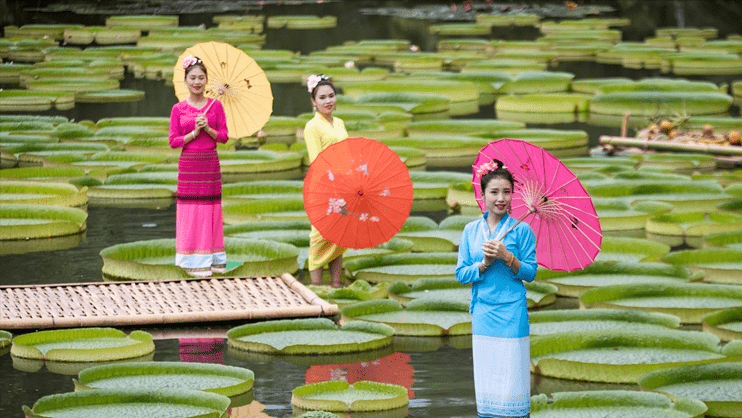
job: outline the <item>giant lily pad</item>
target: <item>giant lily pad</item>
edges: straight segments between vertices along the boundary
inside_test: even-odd
[[[413,254],[402,254],[386,255],[379,257],[367,257],[350,260],[344,265],[354,279],[362,279],[372,283],[381,282],[411,281],[423,277],[450,277],[454,275],[457,259],[457,253],[415,253]]]
[[[227,333],[229,346],[241,350],[264,353],[292,355],[313,354],[317,355],[328,354],[358,352],[377,349],[390,345],[394,329],[385,325],[359,321],[348,323],[339,329],[335,323],[325,318],[305,319],[266,321],[244,325],[230,329]]]
[[[455,251],[456,245],[461,236],[461,231],[442,231],[434,221],[426,217],[412,216],[405,221],[405,223],[402,228],[395,236],[413,242],[413,251],[420,252],[446,252]]]
[[[543,148],[559,158],[581,156],[587,154],[588,140],[587,132],[579,130],[536,129],[517,129],[515,130],[503,130],[488,134],[478,134],[473,136],[494,140],[502,138],[511,138],[520,139]]]
[[[17,181],[13,182],[3,182],[0,186],[0,202],[6,203],[21,204],[51,205],[75,207],[87,204],[86,190],[78,190],[75,186],[56,183],[47,183]]]
[[[627,417],[666,418],[702,418],[707,409],[703,403],[694,399],[669,397],[658,393],[647,393],[624,390],[600,390],[595,391],[561,392],[553,393],[551,399],[544,393],[531,397],[531,417],[536,418],[579,417],[606,417],[614,415]]]
[[[163,418],[219,418],[225,414],[230,404],[229,398],[218,394],[195,391],[190,391],[163,389],[150,390],[134,389],[102,389],[94,391],[73,392],[46,396],[37,401],[32,408],[22,407],[27,418],[48,418],[118,416],[155,416]]]
[[[670,168],[676,171],[707,170],[713,170],[716,166],[715,156],[702,153],[655,153],[653,154],[646,154],[633,156],[640,162],[640,167],[645,168],[649,167]]]
[[[452,103],[461,102],[477,102],[479,94],[477,87],[474,83],[457,81],[435,80],[428,80],[408,77],[403,79],[395,80],[386,80],[375,82],[368,82],[348,83],[343,89],[344,94],[357,99],[363,95],[369,93],[376,93],[383,92],[392,93],[396,92],[411,93],[429,92],[431,93],[449,96]]]
[[[476,133],[490,133],[503,130],[520,129],[525,127],[525,123],[497,120],[464,119],[442,121],[438,120],[424,121],[414,121],[407,125],[406,130],[409,137],[425,137],[446,134],[451,134],[468,135]]]
[[[292,405],[303,410],[320,410],[349,412],[380,411],[391,410],[405,407],[409,402],[407,390],[404,386],[368,381],[358,381],[351,385],[344,381],[328,381],[306,385],[295,388],[292,392]]]
[[[153,352],[155,348],[151,334],[141,331],[133,331],[127,336],[124,332],[111,328],[81,328],[73,329],[42,331],[18,336],[13,339],[11,354],[16,357],[52,361],[83,362],[116,360],[139,357]]]
[[[652,201],[670,203],[673,207],[675,212],[715,211],[717,204],[727,200],[731,197],[724,193],[724,189],[715,181],[686,181],[664,180],[617,180],[612,182],[585,186],[592,197],[605,197],[623,200],[630,204],[637,201]]]
[[[397,146],[413,147],[423,150],[426,154],[428,162],[428,166],[442,166],[449,167],[457,165],[461,165],[472,160],[477,154],[479,150],[489,142],[487,139],[474,138],[470,136],[452,135],[434,135],[425,137],[419,136],[413,137],[391,138],[379,140],[390,147]]]
[[[239,151],[224,153],[219,153],[220,163],[223,175],[227,176],[230,175],[284,171],[297,169],[301,166],[302,158],[300,154],[291,152],[279,153],[257,150],[259,151]]]
[[[600,198],[593,198],[593,202],[599,217],[602,231],[616,231],[641,230],[645,228],[646,221],[650,216],[663,213],[668,212],[674,207],[670,204],[661,202],[644,201],[636,202],[632,205],[625,201],[620,199]]]
[[[622,332],[628,330],[659,329],[678,328],[680,324],[679,318],[671,315],[628,310],[610,309],[570,310],[553,310],[533,312],[529,313],[530,329],[531,335],[543,335],[567,332],[576,332],[598,330],[613,330],[617,332]]]
[[[0,222],[0,240],[18,240],[57,237],[78,234],[86,230],[87,212],[81,209],[75,208],[45,205],[4,204],[0,208],[1,217]]]
[[[289,220],[291,221],[307,219],[307,215],[304,209],[302,198],[295,198],[271,199],[263,199],[233,203],[225,204],[223,207],[224,224],[234,224],[266,220],[267,221]]]
[[[726,93],[727,89],[723,89],[713,83],[705,81],[693,81],[682,79],[652,78],[637,81],[620,83],[611,83],[600,86],[595,93],[633,92],[642,91],[670,91],[693,92],[717,92]]]
[[[742,284],[742,249],[730,248],[706,248],[704,249],[677,251],[664,256],[662,260],[668,263],[677,265],[681,264],[686,266],[693,271],[702,271],[704,275],[704,281],[713,283],[734,284]]]
[[[368,300],[373,300],[382,298],[386,298],[388,294],[387,289],[388,283],[380,283],[373,286],[363,280],[357,280],[348,286],[339,289],[328,286],[320,285],[309,285],[309,287],[315,294],[331,303],[337,304],[339,308],[363,301]]]
[[[702,247],[702,237],[712,233],[728,231],[732,229],[742,229],[742,215],[730,213],[712,212],[687,212],[685,213],[671,213],[654,216],[647,219],[645,228],[649,237],[665,242],[673,246],[677,246],[685,243],[693,247]]]
[[[740,417],[742,409],[742,393],[739,389],[742,385],[742,363],[732,363],[710,364],[680,367],[651,372],[641,377],[638,383],[643,390],[650,390],[666,394],[675,397],[696,399],[703,402],[708,408],[707,416],[722,417]]]
[[[682,322],[698,324],[705,315],[723,309],[742,307],[742,290],[738,286],[714,284],[671,284],[650,283],[639,285],[615,285],[587,290],[579,295],[580,306],[586,308],[610,308],[633,309],[652,312],[668,313],[680,317]]]
[[[649,91],[645,92],[621,92],[601,94],[596,94],[590,101],[590,112],[599,114],[622,115],[628,110],[634,115],[652,116],[658,112],[687,112],[694,115],[719,114],[728,112],[732,104],[732,97],[725,94],[713,92],[660,92]]]
[[[562,296],[576,297],[582,292],[588,289],[614,285],[640,285],[652,283],[680,284],[701,279],[702,274],[694,273],[682,266],[674,266],[663,263],[612,262],[608,261],[594,263],[580,270],[568,273],[543,269],[538,269],[537,278],[552,284],[558,287],[558,294]]]
[[[0,349],[4,349],[6,347],[10,347],[11,343],[13,337],[11,333],[6,331],[0,330]]]
[[[402,282],[395,283],[388,289],[390,298],[397,301],[404,306],[411,301],[418,299],[432,299],[462,302],[468,304],[471,299],[471,290],[469,285],[463,285],[452,277],[435,277],[433,278],[422,278],[417,280],[410,285]],[[546,306],[556,301],[557,287],[551,284],[538,282],[525,282],[527,305],[530,308]]]
[[[595,260],[600,261],[646,262],[653,261],[659,261],[666,254],[670,252],[670,246],[656,241],[652,241],[644,238],[616,237],[612,236],[604,236],[600,248],[600,252]]]
[[[469,302],[434,299],[421,299],[410,301],[405,308],[395,300],[378,300],[362,302],[344,307],[341,311],[342,315],[341,322],[345,322],[358,320],[384,324],[393,328],[395,335],[424,336],[457,335],[464,335],[471,334],[471,316],[468,312]]]
[[[729,341],[737,339],[742,340],[742,308],[733,308],[719,311],[708,315],[703,318],[703,330],[711,333],[717,336],[723,340]]]
[[[187,273],[180,267],[173,264],[175,259],[175,239],[156,239],[120,244],[106,248],[100,252],[103,262],[103,278],[110,280],[134,280],[173,279],[189,277]],[[287,271],[292,272],[298,269],[296,262],[299,250],[292,245],[273,241],[232,238],[224,238],[229,262],[238,262],[238,266],[224,274],[247,277],[279,276]]]
[[[620,383],[634,383],[646,372],[681,366],[733,360],[742,353],[742,345],[729,344],[722,349],[718,338],[704,332],[654,329],[650,330],[627,330],[619,332],[613,330],[579,331],[536,336],[531,338],[531,359],[533,371],[541,375],[573,380]]]
[[[248,369],[217,364],[169,362],[136,362],[99,366],[83,370],[79,373],[78,380],[74,381],[76,390],[95,389],[111,389],[109,390],[132,388],[155,390],[161,388],[184,390],[198,390],[215,393],[225,396],[231,397],[243,394],[251,390],[254,382],[254,373]]]
[[[564,113],[587,112],[588,106],[589,98],[581,94],[559,93],[551,93],[547,94],[532,94],[503,96],[498,99],[495,106],[496,112],[509,112],[514,113],[518,112],[531,113]]]

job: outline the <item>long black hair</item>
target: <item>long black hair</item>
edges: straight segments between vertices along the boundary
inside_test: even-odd
[[[483,195],[487,185],[492,179],[497,178],[503,178],[511,183],[511,187],[514,187],[516,181],[511,172],[507,168],[502,161],[496,159],[492,161],[498,166],[483,175],[480,179],[480,185]]]

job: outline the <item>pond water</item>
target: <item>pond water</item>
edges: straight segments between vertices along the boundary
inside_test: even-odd
[[[475,417],[470,341],[466,339],[452,341],[396,339],[394,350],[328,365],[308,365],[277,358],[255,358],[228,351],[224,332],[240,323],[215,323],[164,327],[145,327],[157,338],[154,360],[214,362],[249,368],[255,372],[254,398],[256,403],[233,412],[232,417],[248,417],[254,408],[261,409],[270,417],[291,416],[291,390],[302,384],[330,379],[377,380],[406,385],[410,396],[409,417]],[[173,204],[150,209],[97,206],[88,206],[88,229],[85,235],[54,250],[0,256],[0,285],[87,282],[100,282],[102,263],[98,252],[112,245],[133,241],[174,237],[175,208]],[[396,6],[410,3],[360,1],[281,7],[274,5],[263,10],[267,14],[332,14],[338,16],[338,28],[306,31],[267,30],[266,49],[292,49],[306,54],[351,40],[397,38],[407,39],[428,51],[434,51],[438,40],[427,32],[430,21],[361,13],[363,7]],[[0,417],[22,417],[21,405],[30,406],[42,396],[74,390],[70,376],[53,372],[44,367],[37,371],[20,370],[9,354],[0,355]],[[167,116],[176,100],[171,88],[160,81],[134,79],[128,74],[121,87],[146,91],[146,98],[142,102],[121,104],[79,104],[71,111],[46,113],[63,115],[78,121],[120,116]],[[720,29],[719,38],[726,37],[729,17],[723,9],[709,15],[679,14],[673,4],[695,11],[703,2],[668,2],[653,2],[656,13],[648,15],[637,7],[627,7],[614,14],[638,19],[636,24],[624,31],[624,40],[638,40],[651,35],[654,27],[676,26],[678,16],[689,26],[714,26]],[[304,85],[273,83],[274,115],[294,116],[311,110]],[[581,78],[626,76],[634,79],[661,75],[657,72],[625,69],[621,67],[585,62],[565,62],[549,70],[570,72]],[[564,381],[533,375],[532,394],[560,391],[617,388],[639,390],[635,385],[611,385]],[[14,16],[22,23],[64,23],[82,19],[86,25],[103,24],[104,15],[78,16],[66,13],[27,12]],[[542,126],[548,128],[587,130],[593,146],[601,135],[618,135],[619,127],[602,127],[583,123]],[[533,27],[499,33],[503,39],[533,39],[539,35]],[[214,13],[181,15],[181,25],[210,24]],[[562,297],[546,309],[577,308],[576,300]],[[479,113],[462,118],[493,118],[495,109],[490,105],[481,108]],[[412,213],[439,221],[448,214],[439,211]],[[735,77],[715,77],[700,78],[718,83],[731,83]],[[469,171],[470,167],[447,167],[438,169]],[[622,2],[604,2],[615,6]]]

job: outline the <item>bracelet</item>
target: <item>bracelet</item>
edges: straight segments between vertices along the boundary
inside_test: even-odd
[[[514,263],[515,259],[514,253],[513,255],[512,252],[506,265],[511,268],[514,266],[512,264]]]
[[[491,262],[490,264],[483,263],[485,262],[483,260],[482,265],[486,268],[487,268],[491,266]]]

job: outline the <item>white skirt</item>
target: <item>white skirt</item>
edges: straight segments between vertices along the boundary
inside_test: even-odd
[[[528,337],[516,338],[503,338],[480,335],[472,335],[472,341],[474,378],[477,409],[479,417],[528,417],[530,412],[530,350]]]

